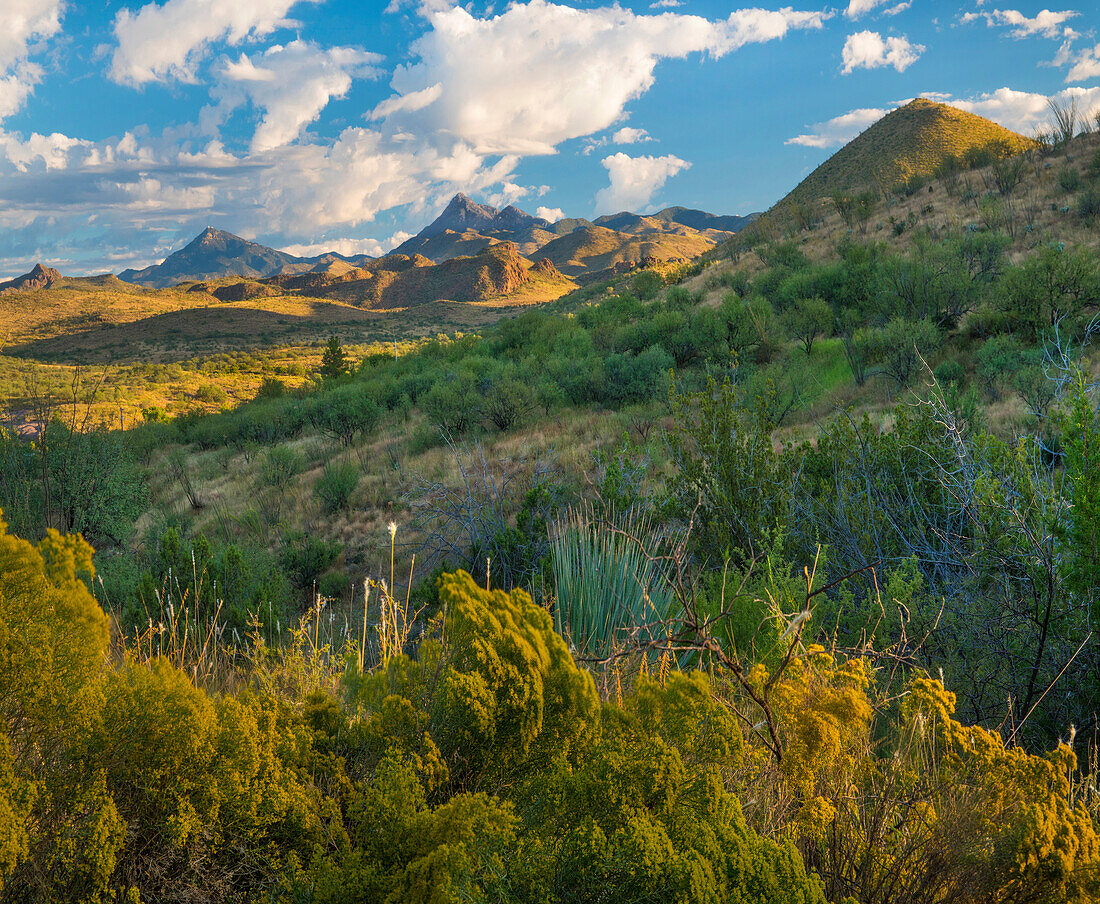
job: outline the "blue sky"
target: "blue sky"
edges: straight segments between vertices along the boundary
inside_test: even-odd
[[[1028,134],[1047,122],[1047,98],[1076,99],[1084,113],[1100,110],[1100,16],[1093,5],[1067,6],[992,0],[853,0],[837,6],[809,3],[755,8],[708,0],[453,2],[446,0],[166,0],[148,3],[4,0],[0,5],[0,275],[16,275],[40,259],[72,274],[113,271],[158,261],[210,224],[295,253],[383,253],[432,219],[457,190],[498,206],[510,203],[551,218],[684,205],[726,215],[766,209],[844,142],[901,102],[922,94],[967,108]]]

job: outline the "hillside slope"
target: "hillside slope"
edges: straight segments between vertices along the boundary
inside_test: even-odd
[[[506,241],[487,246],[474,255],[450,259],[432,266],[403,266],[393,270],[384,268],[385,257],[372,271],[360,270],[363,278],[334,281],[330,285],[310,287],[304,294],[333,299],[373,309],[405,308],[442,301],[481,303],[491,299],[516,297],[518,303],[530,303],[553,300],[576,287],[576,283],[559,272],[552,263],[544,260],[535,263],[520,255],[515,243]]]
[[[652,233],[637,235],[620,232],[594,225],[557,238],[538,249],[537,256],[548,259],[562,273],[582,283],[612,276],[638,266],[650,266],[661,263],[677,263],[691,260],[715,245],[714,241],[700,233],[690,230],[689,234],[667,233]]]
[[[985,118],[944,104],[918,98],[889,113],[839,150],[818,167],[775,206],[782,207],[797,202],[812,204],[834,194],[874,186],[888,189],[915,176],[930,177],[939,164],[950,155],[962,157],[969,151],[1003,142],[1005,151],[1016,153],[1032,145],[1032,141]]]

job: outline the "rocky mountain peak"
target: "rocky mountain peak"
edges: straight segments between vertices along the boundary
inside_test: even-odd
[[[479,231],[490,227],[497,213],[495,208],[478,204],[461,192],[453,197],[439,217],[420,232],[419,237],[430,237],[450,230],[461,234],[470,229]]]
[[[55,283],[62,279],[61,273],[56,269],[37,263],[30,272],[5,282],[0,282],[0,291],[7,290],[16,290],[20,291],[50,288]]]

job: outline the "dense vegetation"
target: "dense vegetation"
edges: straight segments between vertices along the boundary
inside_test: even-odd
[[[1084,900],[1100,892],[1100,845],[1092,815],[1075,787],[1075,757],[1065,744],[1043,757],[1006,747],[999,736],[953,719],[954,696],[924,676],[907,679],[901,708],[884,698],[870,661],[838,658],[817,646],[793,650],[780,669],[727,670],[700,647],[693,671],[672,670],[666,649],[652,678],[644,671],[602,704],[591,675],[577,666],[547,613],[522,592],[485,591],[463,572],[441,579],[442,611],[411,658],[396,651],[367,673],[353,645],[340,656],[311,644],[306,624],[283,654],[256,645],[249,684],[211,696],[165,657],[141,661],[130,652],[104,672],[109,624],[83,582],[92,575],[91,550],[81,539],[52,534],[35,546],[4,533],[0,538],[0,701],[8,728],[0,755],[0,876],[4,898],[15,901],[187,900],[348,901],[683,901],[772,902],[982,900],[1013,901]],[[743,733],[758,718],[768,723],[775,748]]]
[[[904,251],[850,228],[821,256],[801,233],[756,245],[741,266],[640,274],[548,304],[482,332],[355,359],[334,339],[305,387],[266,381],[253,401],[222,413],[160,417],[124,434],[92,427],[62,408],[35,440],[0,436],[0,503],[9,526],[0,537],[0,876],[7,901],[426,901],[1069,902],[1100,896],[1095,722],[1100,704],[1098,418],[1094,338],[1100,299],[1100,255],[1037,229],[1010,234],[1003,221],[939,231],[906,222]],[[1100,155],[1067,193],[1066,217],[1091,230],[1087,198],[1100,176]],[[371,509],[389,534],[366,552],[348,537],[356,509]],[[552,446],[603,429],[593,454],[571,472]]]

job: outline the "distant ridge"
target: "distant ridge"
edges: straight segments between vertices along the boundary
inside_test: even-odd
[[[753,216],[721,216],[681,207],[671,207],[650,216],[624,212],[593,220],[564,219],[554,223],[510,205],[500,210],[477,202],[458,192],[436,219],[382,258],[329,252],[305,259],[208,226],[196,238],[155,265],[140,269],[127,269],[118,275],[121,280],[149,288],[165,288],[188,282],[203,283],[234,277],[259,281],[310,272],[339,278],[374,261],[397,257],[423,260],[430,265],[478,255],[501,243],[514,243],[516,253],[531,262],[548,256],[565,279],[592,279],[613,274],[626,265],[643,266],[688,260],[727,238],[752,220]],[[540,250],[579,230],[585,234],[583,240],[569,243],[570,254],[540,254]]]
[[[643,221],[655,221],[661,223],[681,225],[702,232],[709,230],[728,232],[736,232],[752,221],[756,214],[751,214],[744,216],[720,216],[703,211],[679,206],[670,207],[650,215],[641,215],[625,212],[602,216],[593,221],[592,225],[600,226],[618,231],[632,232]]]
[[[931,176],[939,164],[950,155],[961,156],[970,150],[1002,142],[1009,153],[1022,151],[1033,144],[1032,140],[973,113],[922,98],[918,98],[887,114],[843,147],[818,167],[777,204],[777,208],[794,202],[815,203],[836,193],[875,186],[888,189],[915,176]]]
[[[170,287],[185,281],[201,281],[233,276],[261,279],[287,272],[296,273],[316,269],[325,270],[338,261],[355,266],[372,259],[367,255],[346,256],[332,252],[309,258],[298,257],[248,240],[225,231],[207,227],[185,247],[169,255],[162,263],[139,270],[128,269],[118,275],[122,280],[152,288]]]

